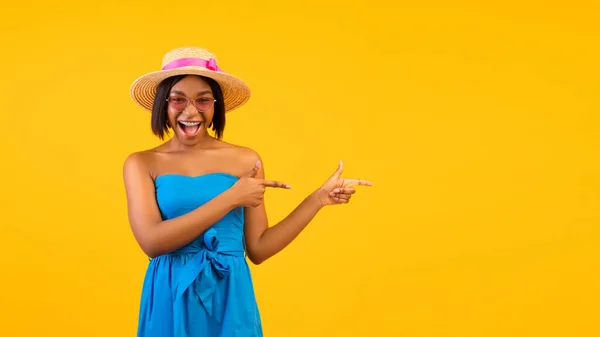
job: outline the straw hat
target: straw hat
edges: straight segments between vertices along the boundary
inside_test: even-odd
[[[163,58],[161,70],[150,72],[136,79],[132,84],[130,90],[132,100],[145,109],[151,111],[157,87],[160,82],[165,79],[172,76],[186,74],[192,74],[199,75],[211,78],[218,82],[223,92],[225,111],[228,112],[237,108],[247,102],[250,97],[250,90],[246,83],[240,79],[221,70],[217,65],[216,57],[211,53],[205,49],[194,47],[184,47],[175,49],[167,52]]]

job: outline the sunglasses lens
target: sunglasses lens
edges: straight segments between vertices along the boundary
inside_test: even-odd
[[[210,109],[214,101],[212,98],[204,97],[199,97],[201,98],[197,98],[194,102],[194,104],[198,110],[203,111]]]
[[[172,95],[169,99],[169,104],[172,109],[177,110],[181,110],[185,109],[188,103],[188,101],[186,97]]]

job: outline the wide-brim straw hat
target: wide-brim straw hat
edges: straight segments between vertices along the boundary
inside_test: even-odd
[[[132,99],[139,105],[145,109],[151,111],[152,109],[157,87],[161,81],[169,77],[177,75],[199,75],[214,79],[220,85],[224,98],[225,113],[241,106],[249,100],[250,96],[250,90],[247,84],[242,80],[230,74],[228,74],[218,67],[216,57],[206,49],[194,47],[184,47],[175,49],[168,52],[163,57],[161,69],[157,71],[150,72],[136,79],[131,85],[130,92]]]

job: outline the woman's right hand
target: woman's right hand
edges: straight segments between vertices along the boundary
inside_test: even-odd
[[[292,188],[287,184],[276,181],[272,181],[256,178],[255,177],[260,168],[260,162],[259,160],[250,172],[243,176],[231,187],[231,191],[236,201],[235,206],[255,207],[259,206],[263,201],[264,193],[267,187],[283,188],[287,189]]]

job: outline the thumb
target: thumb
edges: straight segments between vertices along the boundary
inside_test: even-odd
[[[260,161],[261,160],[257,161],[255,165],[251,171],[249,172],[247,176],[252,178],[255,177],[260,167]]]
[[[340,160],[337,170],[334,173],[331,178],[334,179],[338,179],[341,175],[343,172],[343,162],[344,161]]]

